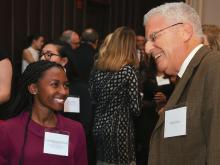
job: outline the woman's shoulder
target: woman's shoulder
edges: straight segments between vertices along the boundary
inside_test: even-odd
[[[21,114],[17,116],[3,121],[0,125],[1,129],[9,130],[9,131],[16,128],[17,130],[19,127],[23,127],[22,120],[23,122],[23,117],[25,117]]]
[[[26,48],[24,49],[23,50],[23,54],[31,54],[30,50],[28,49],[30,48]]]
[[[120,70],[129,70],[134,71],[135,69],[135,67],[134,66],[130,64],[125,64],[127,65],[123,65]]]
[[[62,126],[63,127],[72,129],[71,128],[79,129],[83,129],[82,124],[79,122],[65,117],[59,114],[58,116],[60,121],[60,123]]]
[[[130,74],[128,75],[132,74],[135,74],[136,72],[136,70],[134,66],[127,64],[128,65],[124,65],[120,70],[120,72],[122,72],[124,74]]]

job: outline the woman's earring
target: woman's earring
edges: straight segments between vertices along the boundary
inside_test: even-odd
[[[33,93],[33,95],[36,95],[38,92],[36,89]]]

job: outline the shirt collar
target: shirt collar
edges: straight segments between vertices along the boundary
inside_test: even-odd
[[[178,75],[181,79],[187,67],[192,59],[196,53],[203,45],[204,44],[200,44],[194,48],[187,57],[182,64],[178,73]]]

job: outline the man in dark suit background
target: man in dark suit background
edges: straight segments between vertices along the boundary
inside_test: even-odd
[[[77,49],[80,45],[80,38],[77,32],[70,30],[65,30],[62,34],[60,38],[61,41],[68,43],[71,47],[73,49]]]
[[[99,37],[98,33],[92,28],[88,28],[84,30],[81,35],[81,42],[80,46],[76,51],[77,67],[79,71],[81,78],[82,79],[87,82],[88,82],[89,76],[94,63],[94,57],[97,52],[98,43]]]
[[[144,18],[145,31],[147,41],[145,47],[146,52],[152,54],[156,61],[158,69],[169,75],[181,77],[163,112],[152,134],[150,146],[149,165],[217,165],[220,161],[220,145],[218,141],[220,137],[220,75],[220,53],[212,51],[207,47],[202,44],[203,36],[200,19],[198,15],[194,9],[188,5],[182,2],[168,3],[155,8],[149,11]]]
[[[80,105],[79,104],[80,112],[78,113],[64,113],[64,116],[77,121],[81,122],[84,128],[86,136],[87,141],[88,161],[88,165],[95,165],[96,163],[95,156],[94,145],[92,137],[92,132],[93,117],[92,106],[88,89],[88,82],[91,71],[93,67],[95,54],[97,53],[97,49],[98,41],[99,37],[97,32],[93,28],[88,28],[82,32],[80,40],[78,34],[71,30],[65,30],[59,40],[63,41],[68,44],[71,49],[69,53],[70,55],[68,58],[68,63],[66,67],[67,71],[67,74],[69,82],[69,91],[71,96],[79,97]],[[81,39],[81,44],[80,42]]]
[[[94,58],[97,51],[97,46],[99,37],[97,32],[93,29],[92,28],[88,28],[83,31],[81,35],[81,42],[80,46],[76,49],[74,51],[75,59],[76,63],[77,76],[76,74],[72,76],[73,81],[70,81],[74,83],[72,83],[70,89],[70,93],[80,97],[80,112],[77,116],[77,120],[81,122],[83,124],[85,131],[87,140],[87,144],[88,156],[89,165],[93,165],[96,163],[95,156],[94,145],[92,137],[92,129],[93,117],[92,106],[88,89],[88,82],[91,70],[92,70],[94,62]]]

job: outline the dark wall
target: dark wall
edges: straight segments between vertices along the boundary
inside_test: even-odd
[[[0,0],[0,18],[1,22],[0,31],[0,47],[8,52],[12,59],[14,64],[16,73],[19,74],[20,72],[21,54],[22,50],[25,46],[25,41],[28,35],[36,33],[40,33],[44,35],[47,41],[58,38],[64,29],[73,29],[78,32],[81,33],[84,28],[89,27],[94,27],[99,33],[102,39],[107,33],[111,32],[116,28],[123,25],[130,26],[138,33],[145,33],[142,24],[143,20],[143,16],[149,9],[162,3],[171,1],[173,0]]]
[[[185,1],[183,0],[87,0],[87,4],[85,16],[86,18],[85,22],[86,22],[85,26],[91,26],[96,28],[99,32],[102,38],[103,37],[108,33],[111,32],[116,28],[123,25],[130,26],[137,32],[135,33],[144,34],[143,21],[143,17],[146,12],[152,8],[166,2],[176,2]]]

